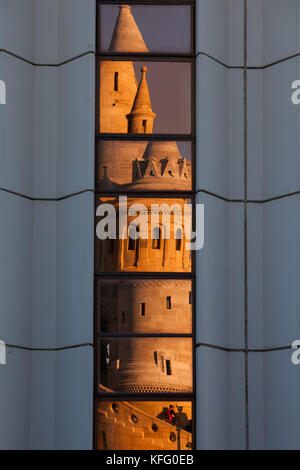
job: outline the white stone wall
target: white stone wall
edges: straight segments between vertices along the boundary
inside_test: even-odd
[[[7,349],[7,364],[0,369],[1,394],[0,405],[0,447],[4,449],[88,449],[92,448],[93,350],[89,345],[93,340],[93,195],[94,179],[95,27],[95,0],[0,0],[0,78],[7,83],[7,104],[0,106],[0,207],[2,229],[0,233],[1,258],[0,269],[0,338],[14,347]],[[79,346],[71,349],[63,349],[69,346]]]
[[[299,246],[299,194],[290,195],[300,190],[299,177],[299,116],[300,108],[291,104],[291,82],[300,78],[299,61],[299,42],[300,0],[197,0],[197,176],[198,202],[205,202],[205,248],[197,254],[197,341],[200,345],[197,351],[197,391],[198,449],[299,449],[300,370],[291,363],[291,342],[300,337],[299,296],[300,251]],[[246,44],[244,36],[245,19],[248,29]],[[248,55],[245,63],[244,49]]]
[[[300,337],[299,304],[299,194],[288,195],[299,191],[299,108],[290,103],[291,81],[300,79],[299,60],[299,0],[247,0],[247,74],[244,73],[244,0],[197,0],[197,202],[205,203],[205,247],[197,255],[197,448],[202,449],[299,449],[299,369],[290,362],[290,342]],[[95,0],[0,0],[0,79],[7,83],[7,104],[0,107],[0,338],[14,347],[7,347],[7,365],[0,367],[0,447],[4,449],[92,448],[93,355],[92,347],[93,298],[93,193],[86,191],[94,187]],[[248,315],[248,329],[245,328],[245,311]],[[245,204],[245,180],[248,184]],[[77,348],[57,350],[69,346]]]

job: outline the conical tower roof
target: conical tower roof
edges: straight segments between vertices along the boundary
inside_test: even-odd
[[[130,116],[135,115],[147,115],[154,118],[156,115],[152,110],[150,97],[149,90],[146,78],[147,67],[144,66],[141,68],[142,76],[138,89],[133,105]]]
[[[166,158],[178,161],[178,160],[183,158],[180,153],[176,141],[155,141],[153,142],[149,142],[146,148],[143,158],[147,160],[152,158],[161,160],[162,158]]]
[[[128,4],[119,6],[120,10],[114,30],[111,42],[109,49],[110,52],[120,52],[145,53],[149,51],[145,43],[141,33],[137,25],[131,12],[131,8]]]
[[[139,162],[141,176],[136,175],[133,179],[130,189],[149,190],[173,190],[178,189],[187,190],[191,189],[191,180],[189,172],[187,168],[187,163],[180,153],[176,141],[154,141],[148,143],[143,156],[143,160]]]

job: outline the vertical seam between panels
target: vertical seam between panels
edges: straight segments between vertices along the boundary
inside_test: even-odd
[[[243,10],[244,9],[243,15],[244,17],[244,36],[243,40],[244,44],[243,55],[243,88],[244,128],[244,208],[243,212],[244,226],[244,331],[245,351],[244,355],[245,375],[245,442],[246,450],[249,450],[249,413],[248,394],[249,396],[248,383],[248,259],[247,252],[248,248],[247,231],[247,198],[248,194],[247,187],[247,0],[244,0]]]

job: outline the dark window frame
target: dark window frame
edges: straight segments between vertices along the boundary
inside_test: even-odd
[[[195,151],[196,139],[196,87],[195,83],[196,73],[195,30],[195,0],[141,0],[112,2],[107,0],[96,0],[96,16],[97,20],[96,33],[96,70],[95,137],[95,143],[104,140],[150,140],[170,140],[181,141],[186,140],[191,141],[192,149],[192,163],[191,167],[192,177],[192,191],[168,191],[160,192],[150,191],[140,193],[136,191],[126,191],[127,196],[142,197],[148,197],[160,199],[164,197],[182,197],[191,199],[193,207],[193,228],[195,228],[196,165]],[[192,312],[192,334],[157,334],[120,334],[102,333],[97,328],[97,312],[94,299],[94,403],[94,449],[97,449],[97,402],[102,401],[108,401],[115,402],[124,400],[129,401],[159,401],[163,402],[178,401],[190,401],[192,406],[192,449],[196,448],[196,304],[195,285],[196,261],[195,250],[192,254],[192,269],[190,273],[171,273],[145,272],[141,273],[97,272],[95,257],[94,280],[95,285],[94,292],[96,294],[96,283],[98,279],[124,279],[129,278],[150,279],[186,279],[191,280]],[[143,58],[149,61],[153,60],[160,61],[189,61],[191,65],[191,133],[187,135],[181,134],[106,134],[98,132],[97,127],[99,120],[99,60],[139,60]],[[97,345],[100,338],[109,337],[127,337],[188,337],[192,339],[193,381],[193,392],[186,394],[146,394],[142,393],[118,394],[106,394],[98,392],[98,363],[99,357]],[[155,53],[141,54],[110,54],[100,53],[98,31],[100,8],[100,4],[118,5],[122,4],[139,5],[190,5],[192,18],[191,25],[191,54],[184,55]],[[96,188],[95,193],[95,210],[97,206],[97,199],[100,194],[109,198],[105,191],[99,192]],[[95,153],[95,166],[97,171],[97,157]],[[110,194],[117,195],[126,193],[115,192]],[[96,254],[96,237],[94,232],[95,247]],[[97,174],[95,171],[95,179]]]

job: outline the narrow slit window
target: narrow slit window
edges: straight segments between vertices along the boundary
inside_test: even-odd
[[[192,302],[192,291],[189,291],[189,303],[191,306]]]
[[[147,129],[147,120],[143,120],[142,123],[143,129],[143,133],[146,133]]]
[[[154,227],[152,237],[152,248],[155,249],[160,249],[161,245],[161,231],[159,227]]]
[[[140,310],[141,316],[145,316],[146,314],[146,305],[143,301],[143,303],[141,303]]]
[[[126,316],[125,311],[122,311],[122,323],[124,324],[126,321]]]
[[[118,91],[119,87],[119,73],[117,72],[115,72],[114,77],[114,91]]]
[[[106,364],[108,365],[110,362],[110,343],[107,343],[106,346],[105,356]]]
[[[181,229],[178,229],[176,232],[176,251],[180,251],[181,249],[182,233]]]
[[[128,250],[130,251],[134,251],[135,249],[135,239],[133,239],[129,237],[128,244]]]
[[[172,375],[171,365],[171,361],[170,360],[166,360],[166,371],[167,375]]]
[[[164,372],[165,368],[164,358],[165,357],[161,356],[161,364],[162,372]]]
[[[167,309],[171,309],[171,296],[167,296],[166,301],[166,303]]]
[[[136,248],[136,242],[138,237],[139,227],[138,227],[131,225],[129,228],[129,233],[128,246],[128,250],[130,251],[134,251]]]

